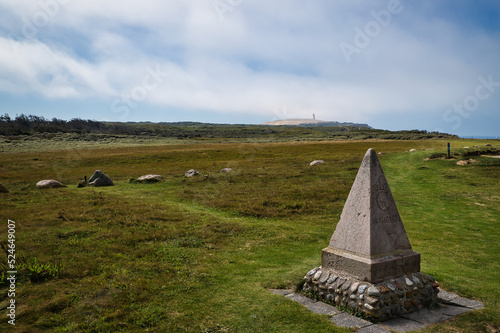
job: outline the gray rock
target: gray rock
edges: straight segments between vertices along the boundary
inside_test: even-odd
[[[324,160],[315,160],[311,162],[310,165],[310,166],[314,166],[326,163]]]
[[[35,185],[39,188],[58,188],[65,187],[63,184],[56,180],[41,180]]]
[[[9,193],[9,191],[1,182],[0,185],[0,193]]]
[[[311,270],[307,273],[307,276],[313,276],[317,273],[316,272],[321,268],[317,267]]]
[[[189,170],[185,173],[186,178],[187,177],[192,177],[200,174],[197,170],[193,169],[191,169]]]
[[[371,296],[379,297],[380,296],[380,292],[378,288],[376,287],[372,286],[368,288],[368,295]]]
[[[114,184],[110,177],[109,177],[101,171],[100,170],[96,170],[89,180],[89,185],[97,187],[106,186],[113,186]]]
[[[232,168],[225,168],[220,171],[222,173],[229,173],[233,171]]]
[[[151,183],[158,182],[163,180],[163,178],[161,175],[149,174],[148,175],[144,175],[139,177],[137,180],[139,182],[147,183]]]

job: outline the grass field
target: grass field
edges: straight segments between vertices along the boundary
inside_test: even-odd
[[[500,159],[477,155],[476,162],[461,166],[456,165],[457,159],[424,159],[445,151],[446,141],[422,140],[418,141],[386,141],[235,143],[134,146],[123,143],[115,147],[85,148],[55,151],[40,146],[37,152],[13,152],[0,155],[0,181],[12,191],[0,196],[0,241],[7,246],[7,219],[16,221],[16,267],[19,272],[16,290],[16,332],[349,332],[330,323],[326,317],[313,314],[298,304],[268,292],[268,288],[293,288],[311,268],[319,266],[321,249],[328,245],[364,153],[371,147],[382,153],[381,161],[413,248],[422,254],[422,271],[434,276],[445,289],[485,303],[485,308],[428,328],[422,332],[498,332],[500,325],[499,302],[500,240]],[[114,180],[116,186],[104,188],[76,188],[77,181],[97,169],[102,170]],[[7,322],[8,286],[4,278],[0,285],[0,331],[15,331]],[[156,184],[137,184],[128,180],[150,173],[162,174],[167,180]],[[38,190],[33,184],[42,179],[57,179],[69,186],[61,189]],[[463,146],[485,145],[486,140],[452,140],[453,152],[464,153]],[[183,173],[192,167],[202,173],[199,177],[185,178]],[[0,253],[0,270],[7,272],[7,252]],[[326,164],[310,168],[309,161],[322,158]],[[230,174],[218,173],[225,166],[234,169]],[[490,141],[497,149],[499,141]]]

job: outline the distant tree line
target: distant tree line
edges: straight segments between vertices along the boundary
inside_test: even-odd
[[[449,134],[416,130],[406,131],[388,131],[359,126],[348,126],[341,124],[334,126],[282,126],[211,124],[194,122],[160,123],[141,122],[137,123],[103,122],[74,118],[68,121],[55,118],[50,120],[39,116],[21,114],[12,119],[8,114],[0,115],[0,136],[12,136],[31,135],[43,133],[66,133],[89,134],[152,136],[185,139],[214,138],[234,138],[241,139],[266,137],[272,139],[287,139],[294,138],[307,140],[322,139],[354,140],[373,139],[387,139],[414,140],[432,138],[458,138]]]
[[[67,121],[55,118],[49,120],[43,117],[32,115],[27,115],[21,114],[12,119],[8,114],[0,115],[0,135],[29,135],[37,133],[103,133],[106,129],[106,125],[101,122],[76,118]]]

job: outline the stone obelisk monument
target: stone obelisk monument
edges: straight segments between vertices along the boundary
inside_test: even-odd
[[[375,150],[370,148],[365,155],[344,207],[342,214],[328,246],[322,252],[322,266],[306,273],[304,291],[315,291],[318,296],[336,305],[343,305],[364,313],[375,320],[381,321],[430,305],[436,301],[438,283],[430,276],[420,273],[420,254],[413,251]]]

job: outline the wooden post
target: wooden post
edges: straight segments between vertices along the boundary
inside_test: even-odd
[[[450,159],[451,158],[450,153],[450,144],[448,141],[447,145],[448,151],[448,159]]]

